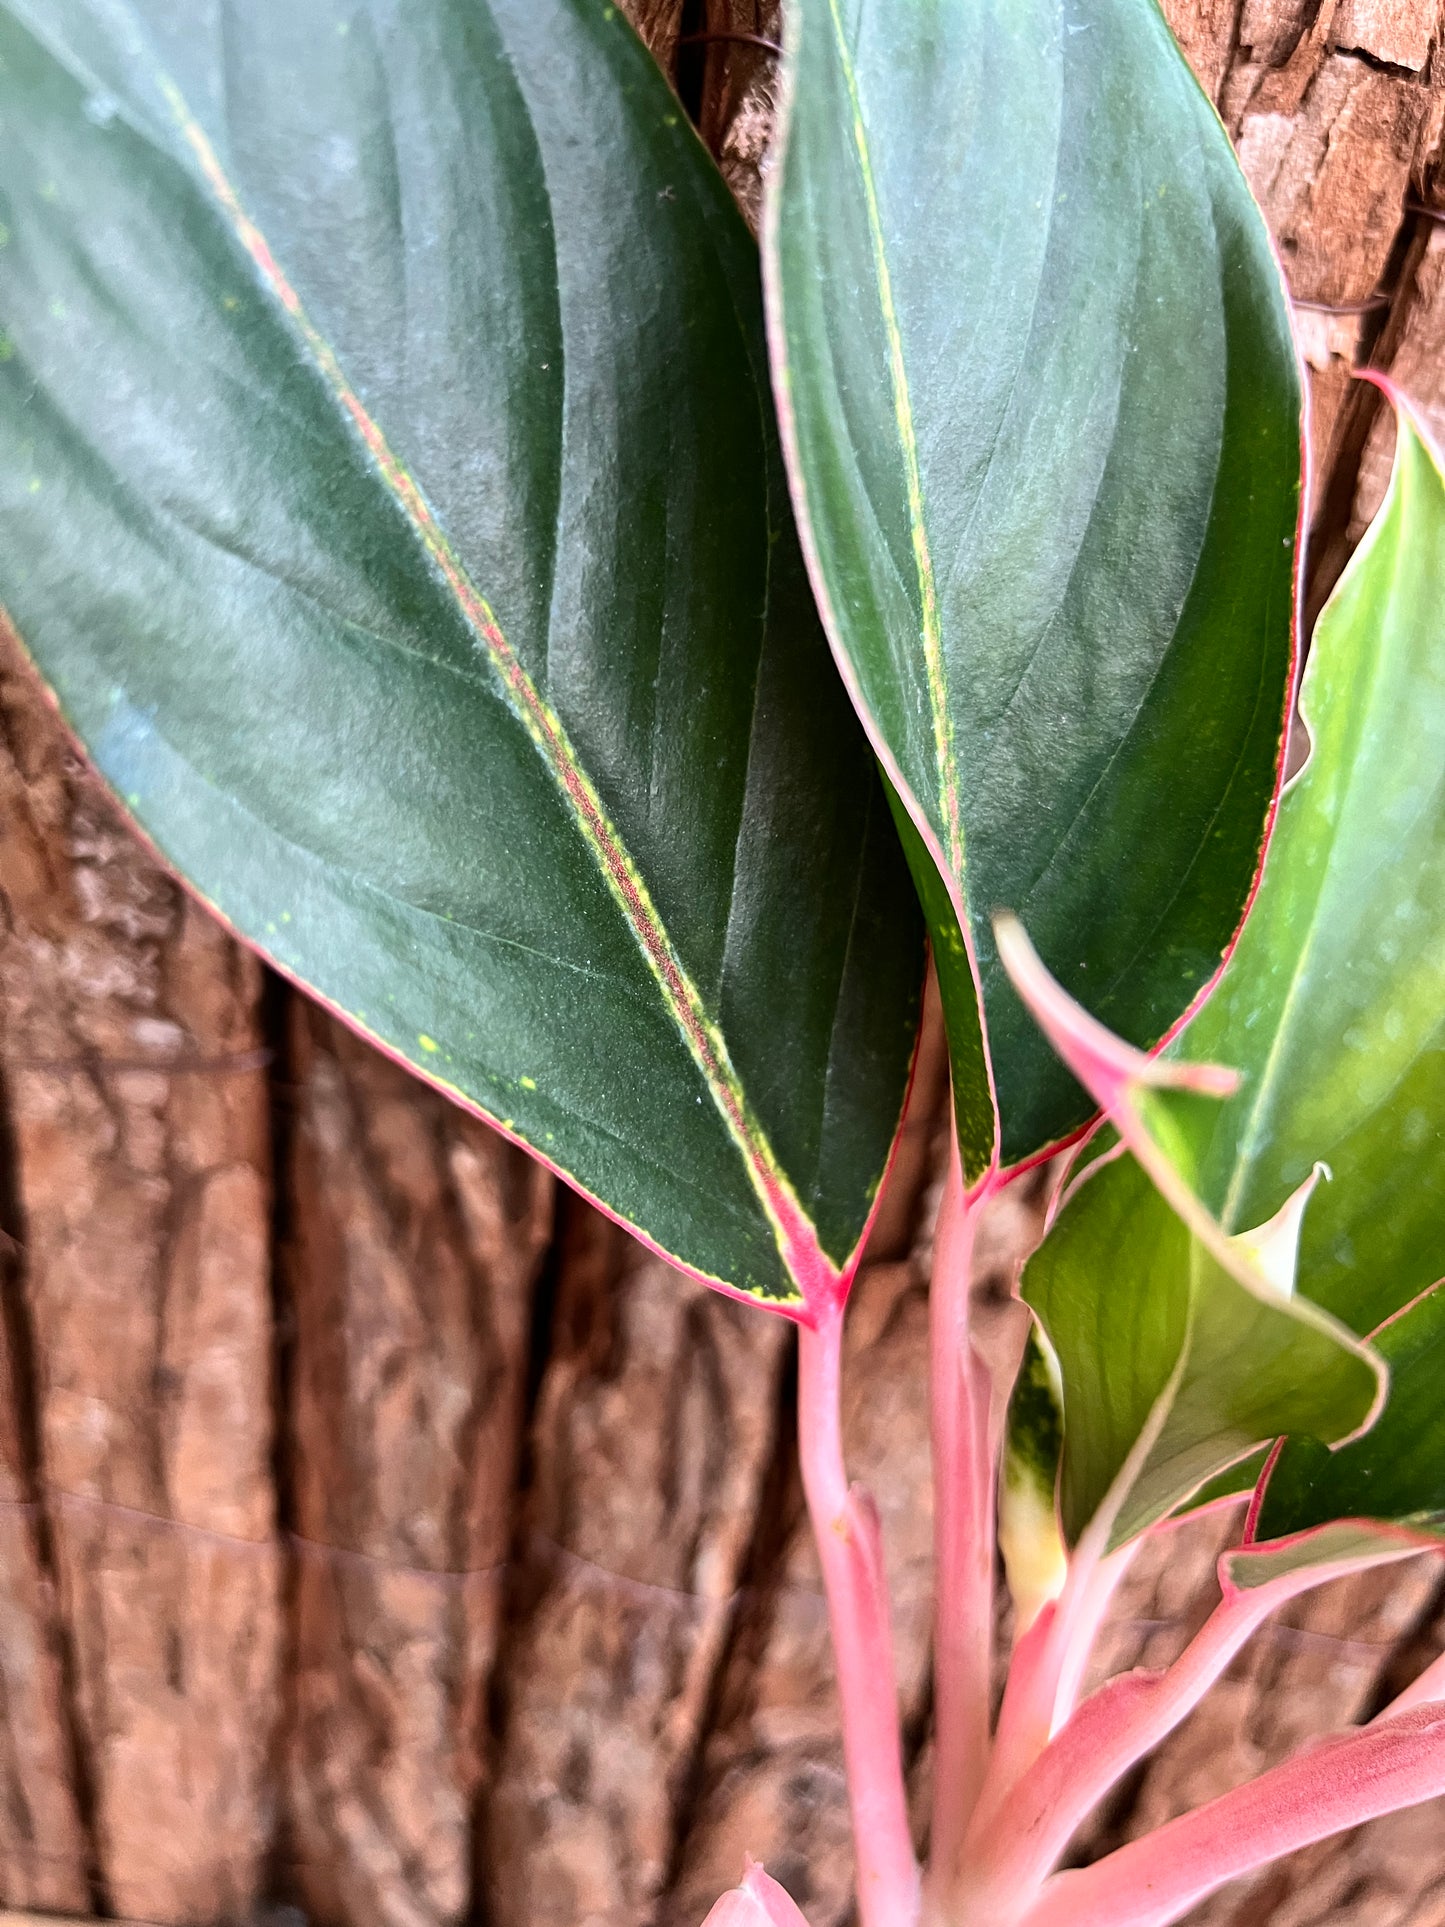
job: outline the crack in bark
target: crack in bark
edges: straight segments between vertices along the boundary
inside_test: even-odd
[[[9,1075],[0,1066],[0,1225],[9,1249],[0,1254],[0,1312],[4,1325],[4,1347],[10,1361],[10,1384],[0,1389],[12,1402],[22,1478],[38,1564],[50,1610],[45,1630],[56,1656],[65,1765],[80,1824],[85,1862],[81,1870],[94,1914],[108,1918],[110,1911],[98,1846],[96,1793],[81,1735],[78,1693],[78,1660],[65,1618],[59,1609],[61,1589],[49,1512],[43,1501],[42,1443],[39,1416],[39,1376],[34,1332],[25,1291],[25,1225],[18,1170]]]

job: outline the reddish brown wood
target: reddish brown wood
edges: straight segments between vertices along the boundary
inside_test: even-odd
[[[646,1920],[674,1862],[676,1836],[749,1567],[759,1511],[779,1446],[780,1380],[791,1337],[783,1321],[713,1295],[637,1247],[580,1205],[569,1211],[550,1359],[539,1402],[533,1444],[534,1472],[514,1596],[514,1619],[500,1674],[503,1721],[496,1773],[487,1807],[482,1878],[489,1918],[500,1927],[566,1927]]]
[[[258,1898],[274,1800],[269,1774],[278,1706],[279,1576],[272,1479],[269,1133],[257,967],[143,854],[67,743],[8,637],[1,656],[0,881],[8,910],[0,950],[0,1030],[23,1244],[23,1305],[38,1428],[35,1450],[72,1671],[72,1717],[92,1794],[98,1889],[116,1910],[179,1923],[246,1911]]]
[[[88,1908],[92,1853],[77,1797],[73,1735],[68,1731],[54,1590],[43,1554],[43,1528],[25,1433],[30,1394],[12,1336],[18,1318],[0,1319],[0,1905],[61,1911]],[[0,1286],[11,1299],[18,1289],[17,1254],[7,1254]]]
[[[470,1901],[473,1803],[483,1775],[486,1703],[512,1533],[535,1282],[552,1224],[553,1180],[540,1166],[299,999],[291,1006],[294,1137],[290,1168],[291,1240],[286,1275],[293,1322],[289,1352],[288,1466],[294,1526],[293,1649],[286,1773],[286,1858],[297,1895],[313,1920],[431,1927],[460,1919]]]
[[[550,1184],[513,1152],[293,999],[284,1063],[263,1069],[258,972],[139,852],[73,759],[13,653],[0,660],[0,1051],[17,1256],[0,1333],[0,1903],[200,1922],[246,1913],[258,1898],[293,1899],[336,1927],[447,1927],[474,1912],[503,1927],[691,1927],[753,1850],[808,1898],[813,1927],[847,1918],[848,1853],[825,1627],[791,1459],[789,1333],[679,1280],[572,1199],[533,1327]],[[1445,439],[1445,225],[1445,71],[1440,0],[1165,0],[1172,20],[1239,149],[1278,239],[1314,384],[1316,601],[1384,489],[1389,417],[1349,375],[1365,359],[1395,372]],[[1079,1847],[1091,1851],[1208,1795],[1317,1727],[1365,1711],[1445,1639],[1425,1567],[1324,1592],[1256,1645]],[[926,1785],[928,1508],[922,1400],[924,1204],[943,1082],[936,1042],[849,1334],[849,1450],[883,1503],[915,1782]],[[1438,1812],[1426,1809],[1319,1848],[1204,1909],[1210,1927],[1445,1927]],[[677,49],[683,0],[630,0],[630,10],[670,72],[680,55],[726,177],[755,221],[772,121],[777,63],[765,48],[720,39]],[[1107,1637],[1113,1664],[1164,1660],[1210,1603],[1208,1529],[1144,1554]],[[698,0],[689,30],[778,37],[778,0]],[[271,1323],[270,1102],[286,1118],[279,1346]],[[279,1490],[273,1467],[273,1387],[285,1390]],[[529,1444],[522,1437],[529,1370],[541,1380]]]

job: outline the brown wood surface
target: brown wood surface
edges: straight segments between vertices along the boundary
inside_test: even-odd
[[[32,1488],[6,1514],[8,1542],[39,1558],[41,1586],[24,1580],[24,1562],[6,1581],[34,1603],[26,1635],[48,1658],[28,1682],[38,1724],[34,1767],[50,1816],[33,1850],[38,1865],[82,1892],[121,1912],[191,1922],[249,1910],[259,1895],[272,1830],[274,1741],[280,1700],[280,1570],[272,1460],[271,1166],[260,972],[137,846],[61,734],[10,638],[0,638],[0,882],[0,1057],[7,1107],[10,1194],[17,1259],[6,1289],[11,1373],[25,1376],[9,1411]],[[7,1719],[7,1752],[29,1748],[30,1735]],[[5,1891],[19,1900],[24,1888],[6,1863]]]
[[[483,1776],[487,1694],[498,1637],[525,1416],[534,1293],[553,1218],[553,1180],[541,1167],[300,999],[289,1002],[289,1220],[281,1267],[287,1311],[284,1485],[291,1522],[291,1640],[283,1793],[282,1853],[289,1886],[314,1920],[424,1927],[458,1918],[470,1896],[472,1815]]]
[[[0,1908],[173,1923],[232,1920],[288,1905],[331,1927],[694,1927],[748,1850],[767,1859],[824,1927],[848,1922],[850,1862],[826,1627],[792,1449],[792,1345],[784,1325],[683,1283],[511,1150],[264,975],[158,870],[74,756],[8,637],[0,639]],[[1243,157],[1298,302],[1315,434],[1313,604],[1329,586],[1383,492],[1389,417],[1351,372],[1364,362],[1392,369],[1445,435],[1445,28],[1440,0],[1167,0],[1167,11]],[[1077,1849],[1091,1854],[1237,1781],[1318,1730],[1368,1714],[1445,1640],[1439,1571],[1424,1563],[1322,1592],[1261,1635],[1178,1735],[1120,1791]],[[907,1141],[852,1309],[846,1423],[853,1465],[879,1496],[893,1591],[910,1770],[920,1813],[927,1784],[929,1524],[924,1368],[927,1246],[944,1072],[933,1015]],[[1318,1848],[1201,1908],[1200,1927],[1445,1927],[1445,1816],[1437,1804]],[[633,10],[755,221],[773,114],[777,0],[634,0]],[[1210,1606],[1217,1522],[1145,1551],[1121,1594],[1100,1649],[1109,1667],[1167,1660]],[[979,1283],[1006,1343],[1006,1275],[1033,1222],[1028,1197],[1009,1197],[988,1230]]]

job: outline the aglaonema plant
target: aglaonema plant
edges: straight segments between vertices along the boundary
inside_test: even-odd
[[[1270,1611],[1330,1577],[1432,1550],[1445,1541],[1440,1188],[1445,1122],[1439,1066],[1445,957],[1445,472],[1405,405],[1397,400],[1397,452],[1387,500],[1318,624],[1301,698],[1310,758],[1286,791],[1257,901],[1213,998],[1176,1042],[1151,1060],[1106,1032],[1051,979],[1016,921],[1000,921],[1000,947],[1013,979],[1061,1056],[1101,1105],[1112,1130],[1066,1188],[1054,1228],[1025,1271],[1024,1294],[1048,1334],[1062,1401],[1059,1529],[1068,1549],[1062,1587],[1018,1645],[965,1871],[965,1892],[986,1897],[977,1918],[1021,1918],[1048,1927],[1172,1921],[1223,1881],[1359,1820],[1445,1792],[1445,1662],[1437,1662],[1365,1728],[1333,1738],[1082,1871],[1048,1874],[1091,1804],[1188,1713]],[[1144,1534],[1232,1493],[1250,1495],[1237,1547],[1220,1561],[1221,1604],[1168,1672],[1111,1680],[1075,1708],[1075,1696],[1102,1607]]]
[[[601,0],[210,0],[180,20],[168,0],[0,0],[0,598],[68,722],[153,845],[240,935],[349,1022],[523,1144],[684,1271],[798,1324],[800,1456],[833,1627],[863,1927],[1144,1927],[1303,1841],[1445,1789],[1445,1678],[1437,1665],[1387,1713],[1083,1870],[1054,1871],[1096,1801],[1187,1713],[1270,1610],[1334,1575],[1430,1549],[1445,1518],[1439,1367],[1445,955],[1445,483],[1406,409],[1388,502],[1320,621],[1303,694],[1311,759],[1279,798],[1294,677],[1301,398],[1284,294],[1263,227],[1224,136],[1151,0],[792,0],[761,258],[674,97],[621,14]],[[936,1567],[934,1792],[925,1872],[909,1826],[879,1522],[844,1468],[838,1397],[844,1307],[902,1117],[917,1027],[926,927],[943,997],[953,1104],[931,1300]],[[1207,1503],[1239,1509],[1216,1612],[1173,1668],[1082,1690],[1109,1596],[1142,1539]],[[969,1262],[978,1213],[1019,1171],[1057,1157],[1049,1234],[1020,1281],[1036,1326],[1016,1387],[993,1379],[970,1339]],[[714,1927],[803,1918],[764,1869],[751,1865]],[[997,1715],[988,1688],[1000,1541],[1021,1627]]]

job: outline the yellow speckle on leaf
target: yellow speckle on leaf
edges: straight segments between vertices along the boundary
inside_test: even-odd
[[[223,309],[229,312],[234,312],[239,306],[239,297],[233,293],[224,296],[222,300]]]
[[[437,1042],[427,1034],[419,1034],[418,1042],[422,1050],[428,1053],[436,1053],[439,1049]]]
[[[13,358],[15,351],[14,344],[8,336],[0,335],[0,362],[7,362]]]
[[[132,809],[138,808],[142,799],[138,792],[129,792],[126,798],[127,805]]]
[[[664,125],[669,128],[676,127],[679,122],[679,118],[676,114],[670,113],[664,116]]]
[[[42,484],[39,478],[32,478],[28,485],[29,494],[37,494],[40,492]]]
[[[42,184],[39,190],[40,197],[47,202],[55,202],[58,198],[58,185],[52,180]]]
[[[288,911],[283,911],[280,916],[280,920],[282,924],[289,924],[292,920],[292,913]]]
[[[519,1080],[521,1088],[530,1091],[535,1091],[537,1087],[536,1082],[532,1077],[524,1075]]]
[[[0,222],[0,247],[6,246],[11,238],[9,227]]]
[[[58,298],[54,298],[49,302],[48,311],[52,319],[62,322],[66,317],[67,311],[64,302]]]

